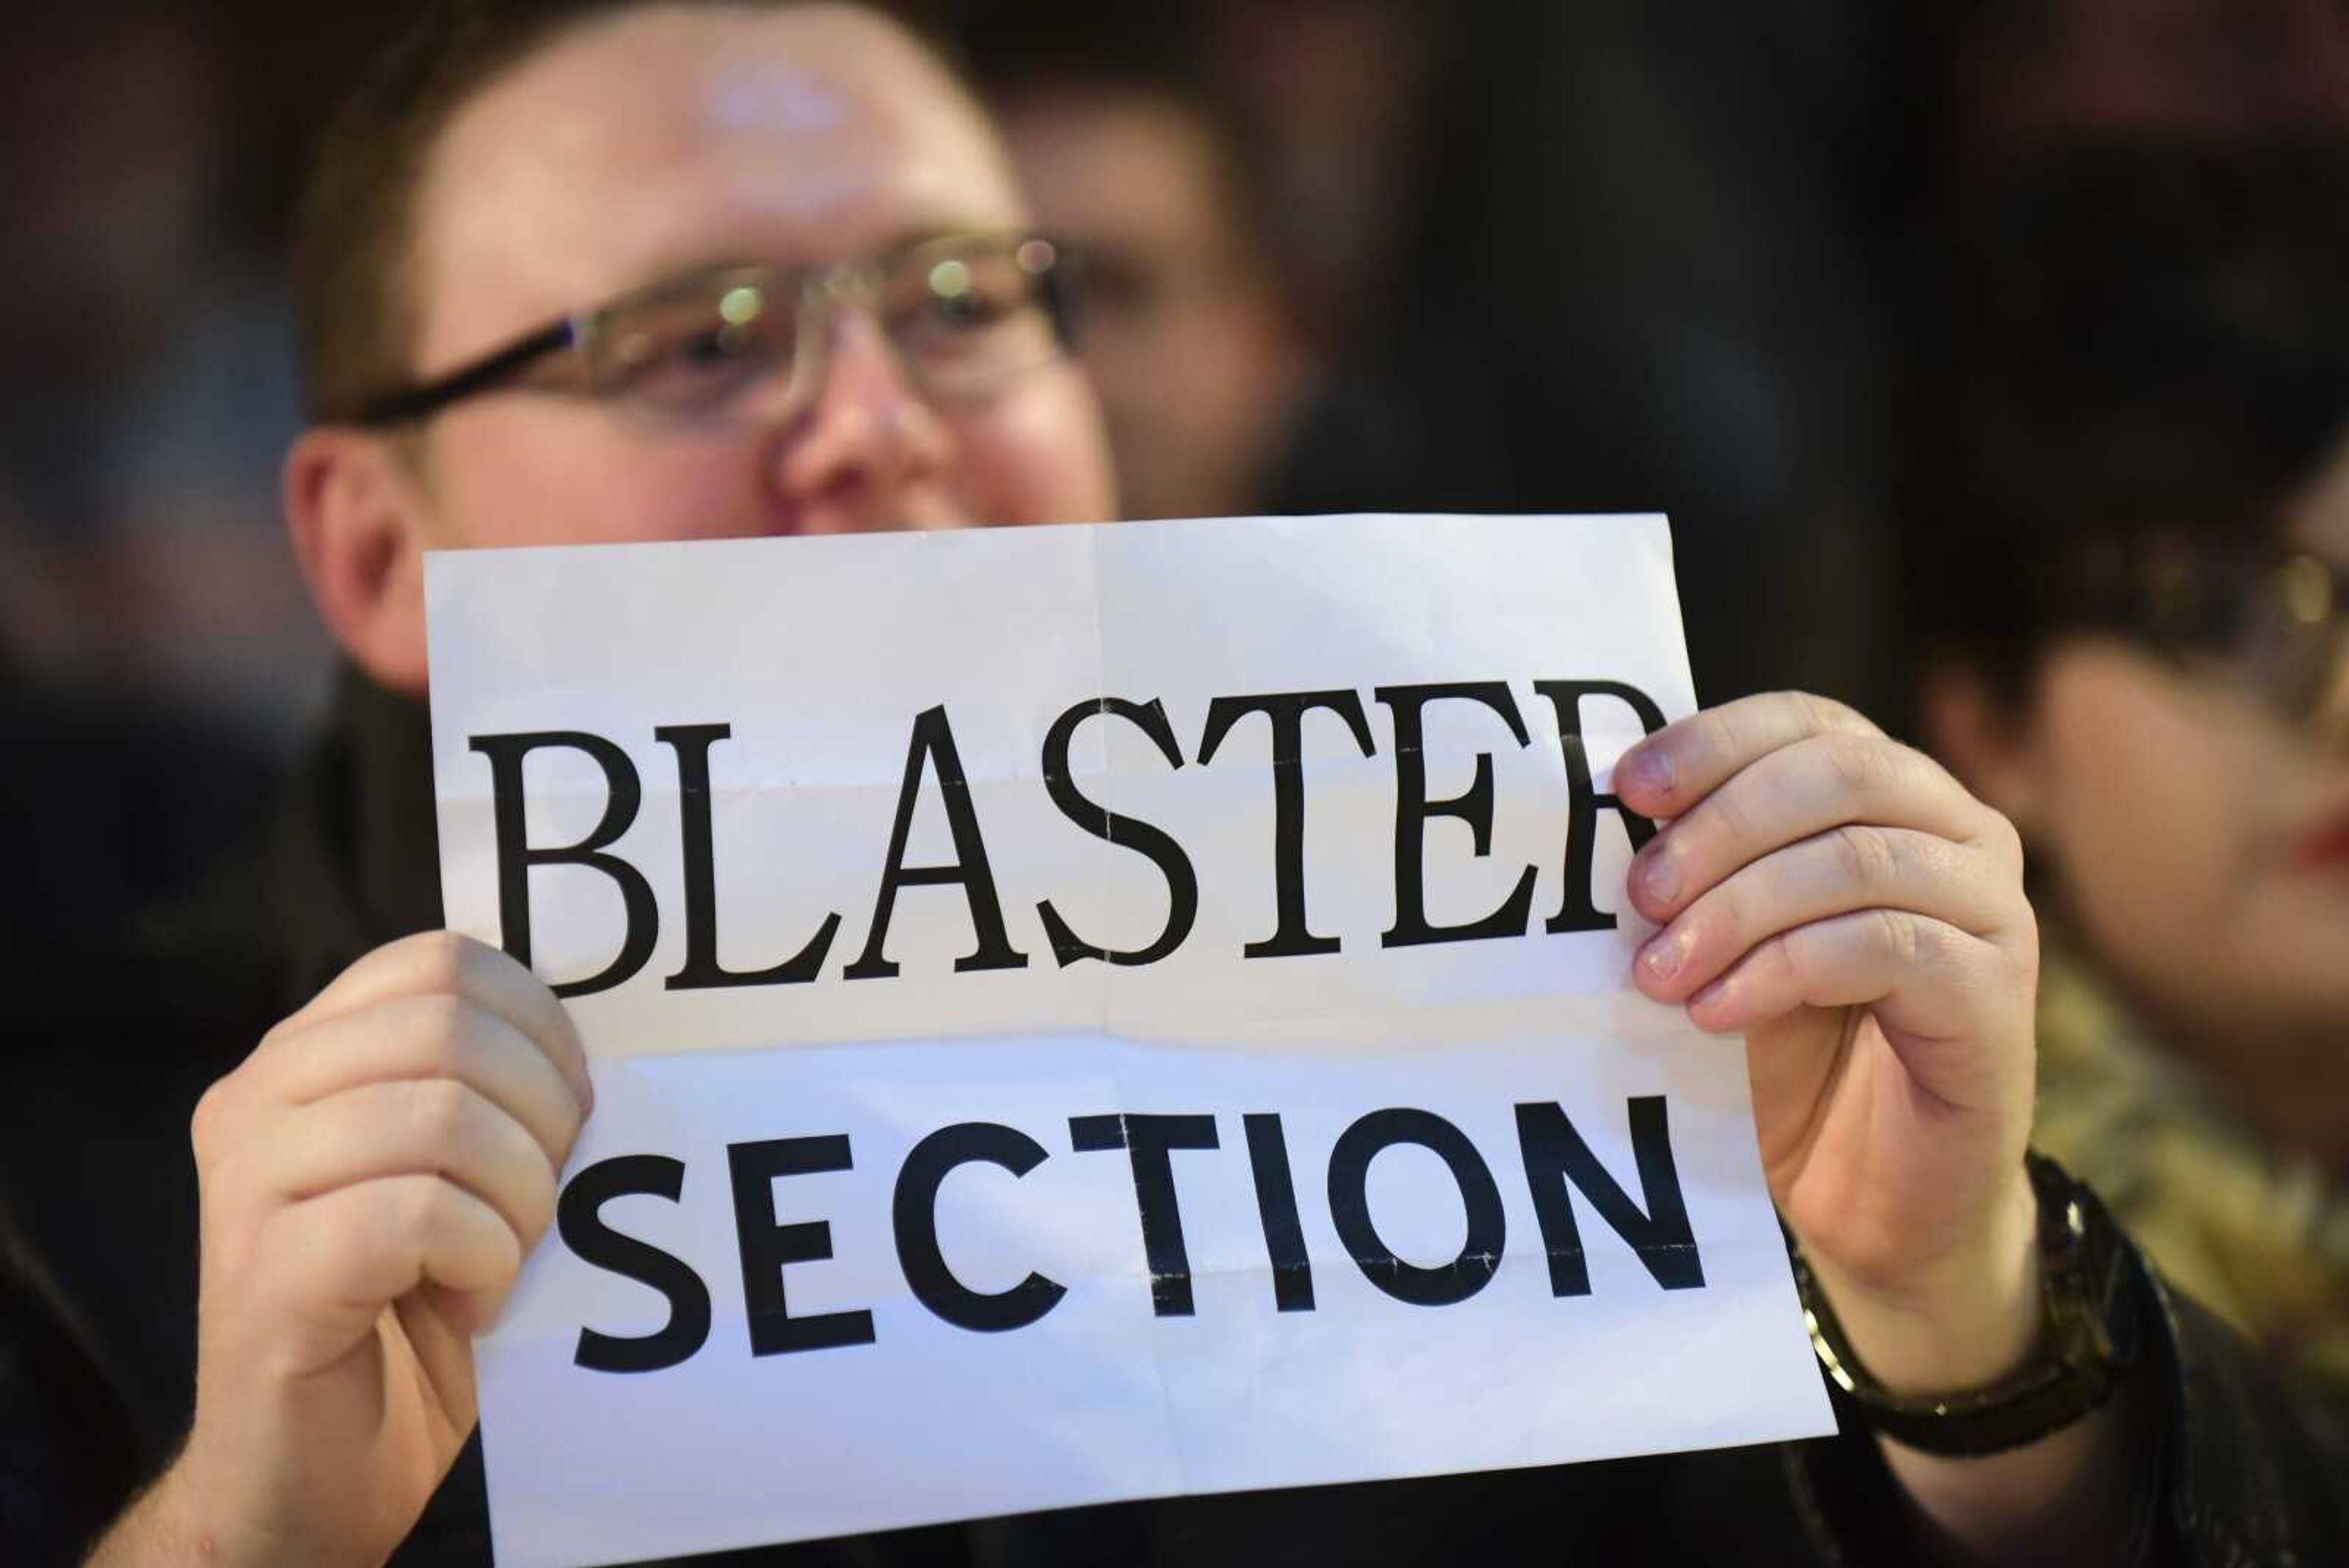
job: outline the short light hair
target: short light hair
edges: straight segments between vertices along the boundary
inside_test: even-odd
[[[422,313],[415,285],[419,199],[434,150],[460,110],[492,86],[567,36],[591,24],[631,11],[680,6],[764,12],[796,8],[809,0],[429,0],[413,20],[364,70],[336,110],[312,151],[295,213],[293,263],[299,369],[305,416],[313,424],[351,420],[368,400],[408,381]],[[936,36],[916,28],[921,42],[952,75],[958,75]],[[873,8],[902,23],[906,19],[884,5]]]

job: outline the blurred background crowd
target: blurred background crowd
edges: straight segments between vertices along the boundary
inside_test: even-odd
[[[1795,685],[1843,698],[1933,748],[2020,821],[2058,883],[2046,897],[2131,1014],[2199,1065],[2197,1085],[2323,1194],[2270,1251],[2323,1262],[2278,1338],[2349,1345],[2349,1231],[2336,1199],[2349,1051],[2349,810],[2338,600],[2349,485],[2333,451],[2349,411],[2349,10],[2321,0],[944,0],[900,6],[946,37],[1003,119],[1041,219],[1089,248],[1087,339],[1133,516],[1367,510],[1669,511],[1700,696]],[[297,421],[282,237],[301,143],[402,8],[391,0],[24,0],[0,54],[0,169],[10,216],[0,253],[0,935],[19,951],[94,939],[259,821],[325,693],[331,658],[282,537],[276,469]],[[2071,655],[2087,633],[2116,639],[2186,685],[2099,684]],[[2142,1125],[2087,1094],[2088,1136],[2142,1140]],[[2264,1067],[2192,1045],[2245,1033],[2276,1042]]]

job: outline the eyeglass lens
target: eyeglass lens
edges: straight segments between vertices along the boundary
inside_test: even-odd
[[[2314,556],[2298,556],[2274,568],[2206,571],[2220,583],[2199,585],[2208,607],[2189,628],[2173,619],[2156,633],[2195,664],[2235,672],[2292,719],[2309,719],[2336,701],[2341,684],[2349,674],[2349,607],[2341,602],[2340,574]]]
[[[947,240],[908,248],[873,265],[821,275],[812,287],[800,273],[746,266],[700,275],[618,304],[598,319],[590,367],[597,389],[647,411],[674,417],[714,417],[732,411],[749,390],[783,378],[802,398],[812,394],[813,367],[798,361],[823,353],[823,334],[804,319],[812,297],[823,296],[822,311],[845,302],[870,310],[921,390],[945,399],[977,395],[1065,352],[1063,259],[1051,242],[1031,235]]]

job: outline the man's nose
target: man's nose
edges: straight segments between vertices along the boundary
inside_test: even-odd
[[[769,482],[797,532],[820,533],[921,529],[953,525],[963,520],[954,515],[945,490],[956,457],[955,436],[914,386],[908,370],[874,317],[864,309],[843,307],[832,314],[815,400],[777,431],[766,460]]]

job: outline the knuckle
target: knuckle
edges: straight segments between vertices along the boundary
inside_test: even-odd
[[[526,1257],[524,1241],[506,1227],[498,1225],[493,1231],[485,1231],[479,1243],[485,1251],[480,1267],[480,1282],[472,1287],[477,1293],[500,1297],[512,1289],[518,1278]]]
[[[410,1012],[417,1044],[430,1064],[437,1065],[452,1064],[462,1058],[476,1026],[474,1007],[461,996],[450,992],[438,992],[413,999]]]
[[[1920,922],[1904,911],[1878,908],[1869,912],[1871,942],[1888,954],[1896,966],[1906,968],[1915,964],[1922,955],[1925,942]]]
[[[1739,738],[1736,722],[1727,710],[1723,708],[1708,708],[1696,714],[1691,724],[1691,732],[1698,745],[1700,754],[1709,753],[1715,758],[1733,758],[1739,754]]]
[[[436,1177],[415,1177],[401,1183],[392,1201],[394,1231],[411,1254],[421,1256],[429,1238],[445,1224],[456,1189],[447,1181]]]
[[[451,1079],[437,1078],[424,1080],[404,1086],[413,1124],[430,1147],[446,1150],[467,1139],[474,1127],[473,1096],[468,1087]]]
[[[1915,746],[1886,737],[1882,742],[1898,759],[1904,772],[1913,777],[1929,781],[1963,795],[1967,794],[1964,788],[1937,757]]]
[[[1887,741],[1899,758],[1904,780],[1913,788],[1955,803],[1957,810],[1977,807],[1988,812],[1942,761],[1928,752],[1904,742]]]
[[[1692,909],[1690,924],[1698,950],[1713,949],[1717,944],[1733,953],[1745,947],[1752,919],[1747,889],[1740,886],[1744,878],[1733,877],[1707,894],[1700,908]]]
[[[472,1036],[461,1029],[438,1029],[428,1033],[423,1043],[421,1065],[435,1077],[462,1082],[473,1069],[474,1042]]]
[[[1809,732],[1822,734],[1851,730],[1858,724],[1858,715],[1846,705],[1813,692],[1797,691],[1782,693],[1782,699],[1791,704],[1799,715],[1804,729]]]
[[[1866,798],[1875,798],[1897,784],[1901,774],[1901,761],[1892,747],[1874,737],[1844,731],[1821,736],[1819,745],[1824,761],[1839,784],[1848,793]]]
[[[384,1204],[388,1215],[378,1243],[388,1260],[396,1260],[398,1274],[405,1275],[419,1274],[429,1250],[429,1240],[437,1202],[429,1183],[419,1181],[403,1184]],[[357,1241],[347,1243],[347,1250],[355,1253],[360,1250]]]
[[[199,1099],[191,1116],[190,1127],[191,1146],[200,1165],[210,1164],[220,1151],[223,1122],[232,1116],[231,1103],[238,1092],[233,1074],[213,1082]]]
[[[299,1037],[308,1023],[305,1009],[279,1021],[262,1034],[253,1048],[228,1076],[250,1075],[259,1064],[277,1061],[294,1054],[300,1047]]]
[[[1815,948],[1816,940],[1807,927],[1780,935],[1764,949],[1765,960],[1775,971],[1781,986],[1798,992],[1816,961]]]
[[[1903,858],[1891,835],[1868,825],[1847,824],[1832,830],[1828,840],[1839,871],[1847,882],[1874,889],[1887,887],[1898,881]]]
[[[1985,821],[1982,832],[1982,842],[2008,866],[2019,867],[2024,861],[2025,850],[2019,830],[2008,816],[1996,809],[1984,806]]]
[[[555,1172],[542,1162],[533,1162],[532,1178],[525,1191],[521,1238],[525,1245],[533,1245],[547,1231],[554,1219],[558,1199]]]
[[[554,1108],[559,1119],[560,1146],[564,1158],[584,1127],[587,1114],[566,1085],[564,1092],[555,1099]]]
[[[1682,829],[1683,852],[1697,851],[1697,858],[1720,861],[1723,850],[1733,851],[1748,842],[1754,831],[1754,816],[1744,789],[1734,780],[1731,785],[1716,791],[1688,818]]]
[[[440,930],[419,935],[412,960],[418,984],[429,992],[445,992],[460,990],[473,965],[467,940],[450,931]]]
[[[446,994],[419,999],[417,1027],[411,1042],[411,1052],[416,1066],[436,1077],[461,1080],[472,1067],[481,1043],[471,1009],[460,999]]]

